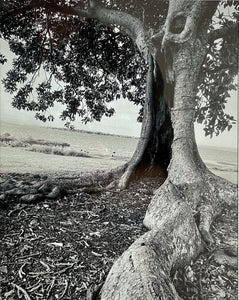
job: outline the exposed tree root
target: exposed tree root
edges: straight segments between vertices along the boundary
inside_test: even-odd
[[[171,277],[175,270],[184,266],[194,260],[205,247],[211,247],[213,244],[213,239],[210,233],[210,228],[213,221],[221,212],[223,204],[230,205],[235,204],[236,198],[236,186],[216,176],[209,171],[205,173],[205,178],[194,183],[175,185],[168,178],[155,194],[149,206],[144,221],[144,225],[151,230],[145,234],[132,244],[130,248],[116,261],[111,270],[101,291],[101,299],[180,299],[173,285],[173,282]],[[233,267],[236,265],[236,257],[230,257],[223,253],[223,255],[217,257]],[[198,213],[200,216],[198,225],[195,217]],[[207,189],[205,182],[207,182]],[[227,188],[231,189],[229,192]]]
[[[101,185],[85,187],[78,189],[73,191],[75,193],[79,193],[81,192],[90,194],[102,192],[107,191],[114,189],[117,185],[117,183],[118,182],[114,181],[109,184],[105,186],[101,186]],[[69,195],[71,192],[71,191],[68,191]]]
[[[203,239],[206,243],[206,244],[210,246],[213,245],[214,240],[213,239],[210,233],[210,228],[212,223],[214,219],[214,209],[212,205],[203,205],[199,208],[200,212],[200,216],[199,227],[200,232],[202,235]]]
[[[85,174],[72,178],[54,178],[46,182],[54,184],[56,179],[57,179],[57,182],[65,192],[65,193],[70,195],[82,192],[89,193],[96,193],[106,191],[112,189],[116,187],[119,179],[128,167],[128,163],[108,171],[97,172],[89,174]]]
[[[80,193],[82,192],[92,194],[111,190],[115,189],[118,190],[122,190],[127,188],[131,182],[137,181],[145,177],[154,178],[158,177],[160,181],[167,178],[167,172],[165,168],[158,165],[150,165],[146,163],[138,163],[132,166],[133,167],[128,167],[129,163],[107,172],[102,173],[98,174],[97,173],[93,180],[93,174],[90,180],[83,180],[81,177],[81,182],[76,180],[73,190],[68,188],[72,186],[72,180],[67,187],[65,182],[65,193],[69,195]]]
[[[210,234],[210,227],[215,218],[220,215],[222,209],[225,205],[234,207],[237,202],[237,186],[215,175],[208,170],[204,175],[204,177],[193,183],[174,185],[168,178],[165,182],[164,185],[160,187],[156,194],[153,198],[148,208],[144,221],[145,226],[151,229],[160,227],[164,219],[168,217],[168,212],[178,205],[178,202],[182,201],[186,201],[191,207],[195,211],[195,215],[199,214],[200,218],[199,223],[199,229],[205,242],[209,245],[213,243],[213,240]]]
[[[214,258],[217,263],[221,265],[225,265],[230,267],[234,269],[237,269],[238,267],[238,258],[236,254],[237,254],[237,249],[231,249],[229,250],[233,250],[228,253],[228,249],[219,249],[221,250],[217,250],[214,254]],[[233,253],[235,255],[232,255],[232,251]],[[229,254],[230,252],[230,256]]]
[[[174,287],[171,276],[176,269],[185,265],[197,257],[203,246],[202,241],[193,216],[193,211],[184,201],[177,205],[170,218],[165,218],[160,227],[149,231],[132,244],[130,248],[118,259],[112,268],[101,291],[101,299],[180,299]]]

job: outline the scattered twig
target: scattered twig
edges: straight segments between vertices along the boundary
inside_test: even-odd
[[[74,265],[78,262],[75,262],[69,265],[65,268],[59,271],[58,270],[58,274],[60,274],[64,273],[69,269],[73,267],[74,267]]]
[[[47,270],[48,273],[51,269],[46,263],[40,260],[40,262]]]
[[[44,236],[39,235],[39,236],[29,239],[30,243],[31,242],[38,240],[42,238],[44,238]]]
[[[28,272],[29,276],[33,277],[37,277],[41,275],[51,274],[49,273],[51,272],[46,272],[48,271],[44,272],[30,272],[29,273]]]
[[[30,289],[27,290],[30,292],[32,292],[39,289],[42,285],[40,282],[39,284],[35,286]]]
[[[102,257],[102,254],[97,253],[93,251],[91,251],[93,255],[100,257]]]
[[[10,211],[7,215],[9,217],[14,213],[22,210],[22,208],[20,207],[18,207]]]
[[[22,227],[19,234],[19,237],[23,236],[24,232],[24,229]]]
[[[39,296],[35,299],[40,299],[38,298],[43,299],[43,294],[39,293],[35,293],[36,296]]]
[[[26,213],[25,209],[21,209],[18,214],[18,216],[19,218],[24,211],[25,215],[27,215],[27,211]]]
[[[50,285],[49,286],[48,291],[46,297],[48,299],[50,295],[52,289],[54,285],[56,278],[54,277]]]
[[[18,285],[13,283],[10,284],[17,289],[17,290],[22,292],[26,300],[31,300],[30,296],[28,295],[27,291]]]
[[[63,291],[63,292],[59,298],[60,299],[62,299],[66,293],[68,288],[68,282],[69,281],[65,280],[65,287]]]
[[[199,290],[198,295],[199,293],[198,297],[199,295],[199,300],[203,300],[203,294],[202,290],[203,292],[202,285],[202,266],[199,271],[199,280],[198,284],[199,286]]]
[[[38,280],[36,283],[26,289],[30,292],[31,292],[35,290],[36,290],[36,286],[37,288],[41,285],[40,282],[42,281]]]
[[[25,262],[20,268],[18,272],[20,279],[24,278],[22,277],[26,275],[24,271],[23,270],[23,269],[26,264]]]
[[[221,274],[222,279],[223,279],[231,284],[232,287],[233,285],[233,284],[231,280],[222,275]]]
[[[40,255],[42,253],[37,252],[39,253],[35,253],[23,256],[19,257],[16,257],[16,259],[21,260],[19,259],[24,259],[36,256]]]

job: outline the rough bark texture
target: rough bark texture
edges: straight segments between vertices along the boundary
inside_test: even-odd
[[[178,267],[188,263],[197,256],[202,248],[202,242],[196,225],[192,215],[191,208],[183,201],[175,211],[171,210],[171,214],[167,214],[168,218],[165,218],[160,227],[149,231],[136,241],[116,262],[111,270],[103,287],[101,293],[101,299],[180,299],[177,294],[171,280],[171,276]]]
[[[143,164],[147,166],[147,170],[152,170],[157,165],[167,166],[170,158],[167,181],[156,191],[145,215],[144,224],[150,230],[132,244],[130,248],[115,262],[100,292],[100,297],[107,300],[126,299],[180,299],[173,285],[172,278],[174,271],[195,259],[205,245],[209,247],[213,242],[210,232],[210,227],[214,219],[221,211],[223,204],[234,205],[237,199],[237,190],[236,186],[212,174],[203,163],[198,152],[194,134],[194,115],[197,78],[207,50],[207,42],[213,37],[206,32],[217,5],[218,1],[199,0],[195,1],[181,0],[169,0],[169,8],[164,28],[150,37],[150,29],[146,30],[142,21],[125,12],[115,10],[113,4],[111,9],[97,6],[97,1],[89,1],[90,5],[87,9],[81,9],[76,6],[68,12],[85,18],[97,18],[104,23],[108,24],[113,23],[123,28],[132,38],[149,64],[149,69],[147,79],[147,88],[142,129],[138,146],[130,162],[119,170],[118,174],[123,173],[118,182],[118,187],[125,188],[128,184],[134,172]],[[170,112],[164,100],[165,98],[171,109]],[[170,151],[172,135],[173,136],[172,147]]]
[[[100,294],[101,299],[180,299],[172,283],[172,275],[174,271],[188,263],[196,257],[205,246],[209,247],[213,242],[210,233],[210,227],[214,219],[220,213],[224,203],[231,205],[235,204],[237,197],[237,191],[236,186],[212,174],[203,163],[198,152],[194,134],[194,115],[197,78],[206,52],[206,40],[208,24],[216,8],[217,2],[176,0],[170,2],[168,15],[165,26],[165,33],[162,45],[165,55],[167,68],[164,77],[174,84],[174,99],[171,111],[171,117],[174,134],[172,146],[172,157],[168,169],[168,177],[164,184],[158,189],[149,206],[143,223],[149,230],[146,234],[139,238],[114,264],[104,284]],[[143,154],[137,155],[137,163],[143,158],[147,157],[146,149],[151,146],[151,136],[147,133],[148,140],[141,145]],[[143,131],[151,130],[152,119],[146,119],[150,123],[143,126]],[[146,102],[149,107],[148,112],[152,109],[150,102]],[[153,53],[160,53],[157,49]],[[152,76],[147,78],[152,81]],[[134,160],[132,165],[136,165]],[[152,144],[156,143],[152,140]]]

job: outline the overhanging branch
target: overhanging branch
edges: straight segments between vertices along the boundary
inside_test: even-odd
[[[125,32],[134,40],[141,52],[144,52],[148,45],[146,40],[147,32],[144,27],[143,23],[137,18],[125,12],[98,6],[97,7],[92,1],[88,11],[88,17],[95,18],[101,22],[106,25],[111,25],[113,24],[122,27]],[[78,8],[76,6],[76,13],[78,12]],[[81,9],[80,12],[81,14]]]
[[[125,12],[98,6],[93,2],[95,1],[90,1],[89,5],[85,10],[78,5],[74,6],[61,5],[61,6],[51,1],[47,2],[36,0],[31,0],[27,5],[17,9],[8,10],[7,14],[17,15],[17,14],[25,12],[32,9],[39,9],[43,8],[50,11],[56,12],[67,15],[72,15],[77,16],[83,18],[93,18],[97,19],[101,22],[106,25],[117,25],[123,28],[123,29],[135,42],[141,52],[145,52],[148,46],[148,37],[147,39],[148,31],[144,27],[143,23],[137,18]]]

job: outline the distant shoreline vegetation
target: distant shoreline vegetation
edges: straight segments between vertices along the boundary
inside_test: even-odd
[[[133,136],[123,135],[107,133],[91,131],[80,129],[70,128],[50,127],[46,126],[45,128],[49,129],[58,130],[73,132],[77,132],[81,133],[92,134],[98,135],[109,136],[125,138],[135,139],[139,139],[139,137]]]
[[[7,146],[14,147],[23,148],[28,151],[41,153],[65,156],[84,157],[90,157],[90,156],[82,151],[78,152],[73,150],[66,150],[63,148],[70,147],[70,144],[63,142],[64,143],[58,142],[52,142],[40,139],[34,139],[31,137],[20,139],[15,138],[15,137],[8,133],[3,133],[5,134],[0,135],[0,146]]]
[[[31,137],[20,139],[15,138],[15,137],[8,133],[5,133],[0,136],[0,141],[13,147],[24,147],[35,144],[39,145],[50,146],[59,146],[63,148],[65,147],[69,147],[70,145],[69,143],[52,142],[40,139],[34,139]]]

